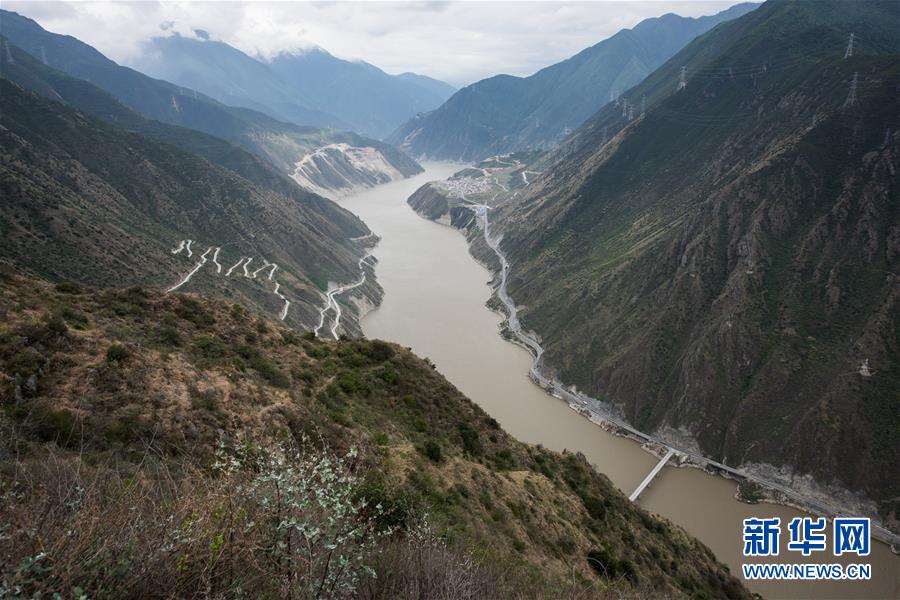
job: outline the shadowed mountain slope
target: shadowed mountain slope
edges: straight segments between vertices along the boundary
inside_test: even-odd
[[[2,131],[3,242],[2,255],[32,272],[55,279],[69,279],[93,285],[152,285],[167,289],[192,276],[180,289],[208,291],[244,301],[259,311],[301,327],[314,326],[328,281],[352,281],[360,277],[357,261],[362,251],[350,238],[369,234],[365,224],[333,203],[274,175],[267,184],[262,168],[248,170],[255,182],[171,145],[120,129],[58,103],[44,100],[2,78]],[[370,282],[365,292],[375,301],[381,291]],[[185,248],[181,241],[194,239],[193,248]]]
[[[716,15],[697,18],[687,18],[671,14],[643,21],[632,29],[624,30],[564,61],[546,68],[526,78],[500,75],[478,82],[460,90],[438,109],[415,117],[392,134],[387,140],[405,149],[414,156],[469,161],[518,150],[552,147],[614,96],[635,85],[695,37],[720,23],[737,17],[755,8],[756,4],[740,4]]]
[[[558,150],[555,165],[529,186],[498,222],[512,267],[510,294],[524,306],[519,315],[543,340],[546,361],[562,378],[619,409],[634,425],[733,465],[741,465],[803,489],[810,482],[795,477],[810,474],[843,501],[842,488],[881,502],[880,515],[896,526],[900,437],[895,425],[900,417],[898,327],[900,244],[898,89],[900,82],[900,5],[894,2],[798,2],[771,0],[756,11],[701,36],[622,98],[634,105],[646,98],[646,116],[629,115],[613,104],[602,109]],[[844,57],[851,31],[857,36],[853,56]]]

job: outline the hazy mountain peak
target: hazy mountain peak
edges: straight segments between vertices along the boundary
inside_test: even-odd
[[[540,70],[525,78],[499,74],[463,88],[433,113],[409,121],[388,137],[389,141],[402,146],[414,155],[446,159],[472,160],[510,151],[550,147],[559,142],[565,134],[581,124],[610,99],[610,93],[623,92],[636,84],[697,36],[719,24],[753,10],[757,5],[744,2],[714,15],[695,18],[682,17],[672,13],[644,20],[631,29],[625,29],[565,60]]]

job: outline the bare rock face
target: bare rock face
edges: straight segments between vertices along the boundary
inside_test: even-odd
[[[545,340],[545,359],[565,381],[619,406],[635,426],[647,431],[677,430],[690,433],[705,453],[729,464],[767,463],[881,500],[882,516],[899,493],[900,350],[897,337],[900,206],[900,134],[896,130],[896,36],[890,31],[900,25],[897,4],[834,2],[823,11],[800,3],[774,2],[702,36],[628,94],[648,99],[646,117],[630,119],[613,105],[598,112],[558,153],[556,165],[502,215],[503,243],[512,263],[510,293],[523,307],[522,320]],[[871,39],[886,45],[843,62],[838,58],[800,65],[788,40],[802,40],[807,49],[845,45],[848,23],[865,23]],[[865,73],[866,95],[846,103],[853,73]],[[676,86],[682,65],[695,74],[680,92]],[[733,73],[735,65],[761,65]]]
[[[342,142],[325,145],[307,154],[297,162],[291,175],[294,180],[307,189],[326,196],[332,192],[347,193],[360,188],[370,187],[410,176],[423,171],[419,165],[396,150],[371,146],[356,146]]]

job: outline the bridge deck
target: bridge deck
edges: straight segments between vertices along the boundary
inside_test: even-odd
[[[670,448],[665,455],[638,486],[629,497],[629,501],[635,501],[674,454],[674,450]]]

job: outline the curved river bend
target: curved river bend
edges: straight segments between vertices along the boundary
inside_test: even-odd
[[[580,451],[628,495],[658,462],[633,441],[609,434],[536,386],[527,377],[532,358],[524,349],[504,340],[497,329],[503,318],[484,306],[490,295],[490,273],[470,256],[464,236],[452,228],[420,218],[406,203],[408,197],[425,182],[446,178],[462,167],[454,164],[426,163],[426,173],[337,199],[341,205],[360,216],[381,239],[373,254],[377,259],[376,274],[385,292],[382,305],[362,319],[362,329],[367,336],[397,342],[432,360],[443,375],[519,439],[555,450]],[[672,520],[704,542],[740,577],[742,518],[781,516],[783,531],[791,518],[802,514],[795,509],[767,504],[749,505],[734,500],[735,483],[692,468],[665,467],[638,501],[644,508]],[[870,562],[873,576],[869,582],[746,582],[750,589],[770,598],[900,598],[900,557],[894,556],[886,545],[873,542],[872,556],[855,561],[843,561],[823,552],[805,562]],[[781,552],[781,562],[804,562],[802,554]]]

